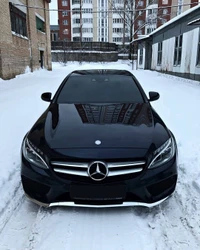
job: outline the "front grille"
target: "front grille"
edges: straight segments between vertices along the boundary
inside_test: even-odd
[[[128,162],[110,162],[106,164],[106,165],[108,169],[108,173],[107,177],[110,177],[122,175],[135,174],[142,172],[145,166],[146,161],[130,161]],[[66,162],[52,161],[51,164],[53,166],[53,170],[57,173],[60,174],[64,174],[78,176],[89,177],[88,172],[88,168],[90,164],[90,163],[70,162]]]

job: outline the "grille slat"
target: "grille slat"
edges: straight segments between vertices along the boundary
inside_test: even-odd
[[[88,163],[84,163],[72,162],[62,162],[52,161],[51,164],[57,166],[71,167],[75,167],[76,169],[76,167],[83,168],[88,168]]]
[[[110,177],[122,175],[132,174],[141,172],[144,168],[146,163],[145,161],[137,161],[129,162],[131,161],[127,162],[117,162],[107,163],[108,172],[108,176],[106,177]],[[66,174],[80,176],[89,177],[88,173],[87,171],[90,164],[90,163],[70,162],[62,162],[52,161],[51,163],[53,166],[54,171],[61,174]],[[63,168],[59,168],[59,166],[61,167]]]
[[[119,163],[121,162],[117,163],[119,162],[113,163],[109,163],[107,164],[109,169],[112,168],[127,167],[135,166],[144,165],[145,163],[145,161],[139,161],[135,162],[125,162],[121,163],[123,162]]]
[[[58,173],[68,174],[73,175],[84,176],[88,176],[87,171],[72,170],[66,169],[62,169],[54,168],[54,171]]]
[[[142,168],[138,168],[134,169],[130,169],[122,170],[109,171],[108,177],[111,176],[123,175],[128,174],[137,173],[142,171],[144,169]]]

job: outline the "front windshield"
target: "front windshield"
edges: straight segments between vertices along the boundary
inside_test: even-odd
[[[131,76],[123,75],[107,75],[89,74],[87,75],[71,75],[66,82],[63,87],[57,99],[57,103],[131,103],[135,102],[139,103],[144,102],[141,94],[134,80]]]

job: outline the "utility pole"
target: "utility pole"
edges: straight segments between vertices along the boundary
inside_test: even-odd
[[[125,46],[125,34],[126,20],[126,12],[125,14],[126,10],[126,6],[127,2],[128,1],[124,0],[124,4],[123,15],[123,50]]]
[[[82,0],[80,0],[80,42],[82,42]]]

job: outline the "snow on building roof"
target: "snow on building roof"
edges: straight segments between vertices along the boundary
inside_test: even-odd
[[[151,34],[147,35],[142,35],[136,39],[130,42],[132,43],[138,41],[143,40],[149,37],[150,35]]]
[[[187,24],[188,25],[200,25],[200,18],[197,19],[192,21]]]

